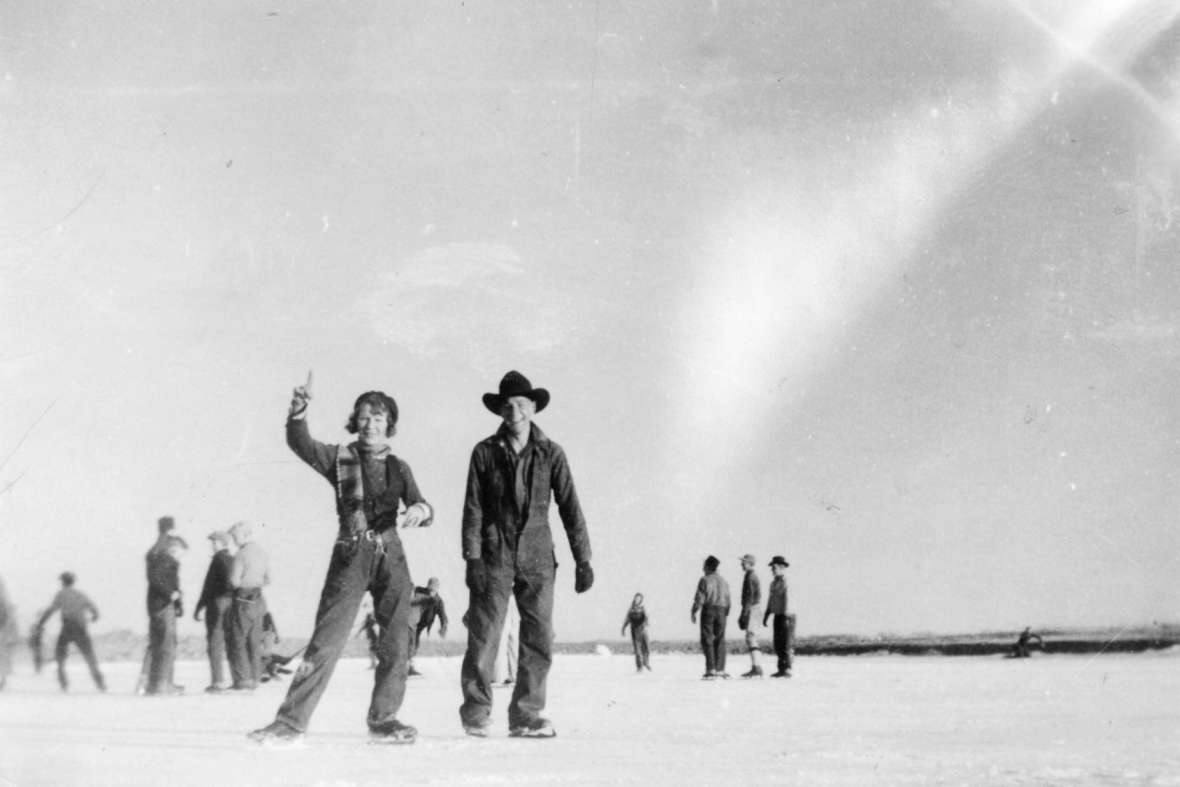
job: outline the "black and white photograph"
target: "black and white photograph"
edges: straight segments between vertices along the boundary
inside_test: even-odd
[[[1172,0],[572,0],[86,2],[0,3],[0,787],[99,785],[822,785],[1180,785],[1180,129],[1180,6]]]

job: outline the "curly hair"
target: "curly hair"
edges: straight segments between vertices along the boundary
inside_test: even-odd
[[[354,404],[353,411],[350,415],[346,424],[346,428],[349,433],[356,434],[359,430],[357,422],[357,415],[362,405],[369,404],[371,411],[384,411],[387,415],[387,422],[386,437],[392,437],[396,432],[396,425],[398,418],[398,407],[394,399],[381,391],[368,391],[359,396]]]

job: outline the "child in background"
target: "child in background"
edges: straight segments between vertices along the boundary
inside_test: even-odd
[[[642,593],[636,593],[626,616],[621,630],[621,634],[626,632],[629,625],[631,629],[631,637],[635,658],[637,672],[651,671],[649,663],[649,640],[647,631],[648,617],[643,604],[644,598]]]

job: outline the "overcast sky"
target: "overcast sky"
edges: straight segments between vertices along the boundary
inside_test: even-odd
[[[434,527],[405,534],[414,580],[437,576],[456,619],[466,606],[458,530],[469,450],[498,425],[479,401],[512,368],[553,394],[538,424],[567,451],[588,522],[598,580],[590,594],[574,596],[572,562],[556,514],[559,640],[615,637],[633,592],[646,593],[655,638],[694,638],[687,614],[703,558],[714,553],[736,592],[742,554],[785,557],[801,635],[1176,623],[1180,602],[1178,349],[1179,341],[1180,28],[1174,2],[1024,0],[831,2],[295,3],[108,4],[102,11],[19,0],[0,9],[0,572],[26,623],[69,568],[105,614],[98,627],[145,630],[143,559],[161,514],[172,514],[191,546],[181,577],[192,608],[208,562],[207,532],[252,519],[274,563],[268,598],[284,633],[309,634],[335,530],[332,489],[286,449],[282,429],[291,388],[316,371],[311,431],[323,442],[348,441],[343,425],[356,394],[377,387],[395,396],[403,414],[394,443],[437,512]]]

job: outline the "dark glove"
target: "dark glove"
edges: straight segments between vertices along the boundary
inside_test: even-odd
[[[481,595],[485,594],[487,590],[487,571],[481,558],[477,558],[467,559],[466,570],[466,585],[474,594]]]
[[[577,563],[575,570],[575,589],[577,593],[583,593],[592,587],[594,580],[594,574],[591,566],[589,562]]]
[[[744,631],[747,630],[749,623],[749,611],[744,611],[739,614],[738,622],[739,629]]]

